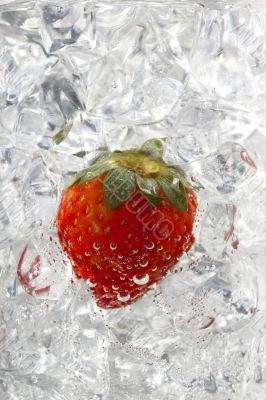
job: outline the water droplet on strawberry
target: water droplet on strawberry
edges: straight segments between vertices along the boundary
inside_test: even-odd
[[[143,260],[138,264],[142,267],[144,267],[148,266],[148,261]]]
[[[136,275],[133,277],[134,284],[135,283],[138,285],[144,285],[148,283],[149,281],[149,276],[150,275],[146,274],[142,276]]]
[[[123,296],[119,294],[118,293],[117,298],[118,300],[122,302],[126,302],[130,299],[130,295],[129,294],[124,296]]]
[[[97,282],[95,282],[91,279],[88,278],[86,281],[86,282],[90,288],[93,288],[97,286]]]
[[[148,243],[145,247],[147,248],[145,249],[152,250],[155,246],[156,245],[152,242]]]
[[[113,241],[110,245],[110,249],[114,251],[115,250],[117,249],[117,244],[114,242]]]
[[[113,290],[115,290],[115,291],[119,289],[119,286],[113,285],[112,286]]]
[[[100,246],[101,247],[99,243],[94,242],[93,244],[93,248],[96,250],[100,250]]]
[[[171,259],[171,255],[168,253],[164,253],[164,259],[169,260]]]

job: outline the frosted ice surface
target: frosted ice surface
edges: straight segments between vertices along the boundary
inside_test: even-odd
[[[266,206],[266,101],[266,6],[265,1],[232,0],[172,1],[61,1],[1,0],[0,5],[0,182],[0,400],[263,400],[266,396],[266,280],[265,276]],[[100,154],[97,148],[107,146],[112,150],[136,146],[153,137],[165,139],[165,160],[172,164],[180,163],[203,188],[198,194],[199,205],[195,227],[196,242],[189,253],[183,256],[171,273],[148,294],[131,306],[109,311],[98,309],[85,282],[76,281],[70,264],[59,244],[54,223],[54,217],[63,188],[76,171],[87,166]],[[66,125],[70,127],[68,137],[56,147],[51,138]],[[86,155],[82,159],[76,155],[81,151]]]

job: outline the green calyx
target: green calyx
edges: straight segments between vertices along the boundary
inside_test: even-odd
[[[102,150],[101,156],[96,159],[90,167],[80,171],[76,175],[70,186],[74,184],[81,185],[98,177],[103,175],[103,183],[106,200],[110,209],[115,209],[128,200],[137,188],[150,203],[156,206],[163,200],[158,193],[163,192],[172,204],[179,210],[185,212],[188,206],[186,188],[193,188],[187,180],[184,171],[177,165],[168,166],[163,159],[163,140],[159,139],[149,139],[140,148],[136,148],[123,151],[115,151],[110,153],[107,148],[99,149]],[[65,127],[53,137],[53,142],[57,145],[61,143],[68,135],[73,124],[70,124]],[[86,151],[81,151],[72,155],[79,157],[83,157],[87,155]]]
[[[159,194],[161,190],[173,205],[179,210],[185,212],[188,206],[186,188],[192,188],[187,180],[184,171],[178,166],[168,166],[163,159],[163,141],[158,139],[150,139],[143,144],[140,148],[136,148],[123,151],[105,152],[101,158],[96,160],[90,167],[78,172],[70,186],[74,184],[81,185],[99,176],[103,176],[103,183],[106,200],[110,209],[115,209],[128,200],[137,188],[142,194],[151,204],[156,205],[163,200]]]

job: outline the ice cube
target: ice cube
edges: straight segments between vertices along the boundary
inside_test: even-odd
[[[103,57],[96,58],[87,73],[87,80],[86,84],[90,89],[87,102],[87,108],[93,112],[103,113],[108,117],[115,117],[120,122],[132,124],[149,124],[164,119],[171,111],[179,99],[184,88],[189,67],[188,62],[178,41],[178,32],[174,32],[170,35],[158,25],[159,40],[155,31],[143,16],[148,12],[142,9],[128,8],[121,15],[116,13],[113,23],[116,29],[112,25],[108,19],[103,19],[113,12],[112,7],[108,7],[105,11],[99,11],[96,15],[100,18],[99,25],[99,30],[95,36],[104,41],[101,35],[106,35],[111,40],[114,51],[108,53]],[[126,32],[123,20],[128,13],[132,21],[128,19],[129,28]],[[135,11],[143,23],[134,24]],[[155,20],[153,24],[159,24]]]
[[[94,6],[88,3],[89,4],[71,4],[67,5],[49,4],[40,5],[41,22],[40,31],[45,48],[48,53],[56,51],[67,45],[77,44],[91,48],[95,45],[95,41],[94,35],[95,31],[94,23],[95,25]]]
[[[5,245],[6,242],[17,237],[27,237],[42,223],[49,224],[55,212],[58,193],[54,180],[42,156],[38,153],[32,154],[32,159],[22,151],[11,149],[3,153],[6,158],[4,161],[7,165],[10,164],[2,184],[0,203],[1,224],[3,228],[1,238],[1,245]]]
[[[190,264],[190,269],[170,276],[160,284],[161,293],[159,297],[160,303],[166,307],[174,320],[176,328],[181,331],[198,331],[206,329],[211,330],[215,330],[234,331],[247,324],[255,315],[257,308],[257,303],[258,287],[255,274],[252,269],[251,260],[245,260],[235,254],[220,261],[205,256],[197,260]]]
[[[14,129],[14,140],[23,148],[27,149],[27,150],[31,149],[33,151],[39,148],[48,149],[51,147],[51,138],[53,131],[47,122],[43,114],[43,110],[39,107],[35,97],[31,97],[27,98],[20,104],[19,113],[17,117]]]
[[[248,98],[251,100],[256,97],[256,86],[250,82],[254,82],[252,71],[246,55],[240,47],[233,40],[227,41],[228,31],[226,24],[227,15],[220,11],[207,9],[203,11],[201,28],[199,34],[198,42],[193,55],[192,66],[192,75],[201,83],[202,87],[210,96],[239,101],[240,102],[246,102]]]
[[[62,142],[57,145],[55,143],[54,147],[55,151],[65,154],[77,154],[81,152],[85,152],[85,155],[93,151],[95,151],[104,145],[104,139],[102,134],[103,130],[102,126],[103,122],[101,117],[93,117],[88,116],[86,112],[77,112],[70,121],[68,125],[70,128],[69,133],[66,138]]]
[[[180,162],[188,163],[200,159],[217,148],[220,143],[232,140],[244,140],[255,130],[258,124],[258,118],[250,111],[242,107],[237,108],[223,102],[191,100],[180,112],[174,125],[169,132],[169,138],[166,142],[166,147],[165,154],[169,162]]]
[[[222,259],[228,252],[232,252],[233,249],[237,249],[239,242],[236,229],[236,221],[239,211],[233,203],[223,203],[210,201],[206,206],[202,216],[201,216],[199,224],[199,232],[197,236],[197,245],[203,246],[209,256],[215,259]]]
[[[2,6],[0,12],[0,31],[6,42],[7,42],[13,39],[20,40],[32,40],[39,41],[40,39],[38,32],[38,21],[35,10],[33,1],[23,0],[19,1],[19,5],[14,2],[5,2],[5,7]]]
[[[72,272],[72,267],[69,261],[66,257],[58,242],[53,228],[47,229],[42,228],[39,232],[32,236],[31,240],[24,247],[19,254],[17,270],[19,283],[28,294],[44,299],[53,300],[60,298],[66,289],[71,284]]]
[[[123,346],[113,344],[110,348],[108,354],[109,367],[111,383],[111,389],[116,398],[120,398],[126,392],[129,400],[131,398],[135,399],[140,396],[150,397],[158,391],[161,385],[164,385],[165,379],[164,366],[165,362],[159,359],[151,361],[152,354],[144,350],[140,350],[132,346]]]
[[[239,144],[235,143],[224,143],[217,150],[206,157],[201,164],[201,177],[203,185],[210,190],[220,194],[221,195],[232,195],[241,189],[242,190],[248,190],[249,186],[256,175],[258,168],[256,164],[259,162],[255,155],[250,155],[246,149]]]
[[[1,75],[1,89],[2,93],[1,97],[4,102],[8,104],[16,104],[33,91],[36,84],[41,78],[46,68],[50,65],[50,61],[46,56],[41,46],[35,43],[22,43],[18,42],[12,46],[3,46],[1,52],[0,61],[2,66]]]
[[[44,77],[43,81],[41,82],[40,99],[40,107],[42,108],[44,115],[48,122],[50,124],[56,128],[59,128],[67,122],[69,122],[75,112],[84,108],[84,87],[83,82],[81,82],[80,76],[73,71],[71,66],[67,67],[68,63],[67,60],[62,60],[62,62],[58,62]]]
[[[160,357],[168,347],[176,341],[175,330],[171,316],[162,308],[158,306],[156,291],[153,295],[152,291],[147,297],[143,298],[141,302],[133,304],[130,308],[112,311],[107,315],[103,315],[109,327],[111,335],[120,343],[129,346],[134,346],[140,349],[145,348],[149,350],[158,357]]]

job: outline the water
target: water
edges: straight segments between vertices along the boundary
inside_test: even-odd
[[[0,269],[0,398],[4,400],[177,400],[257,400],[266,398],[265,343],[266,313],[265,245],[266,237],[266,161],[265,114],[266,7],[263,1],[200,1],[153,2],[149,1],[113,2],[70,1],[56,2],[23,0],[18,2],[0,1]],[[100,310],[87,288],[96,286],[94,281],[77,281],[69,261],[60,248],[54,225],[54,218],[63,189],[77,171],[89,165],[99,154],[98,147],[108,146],[112,150],[141,145],[147,138],[165,138],[164,158],[171,164],[180,164],[203,188],[198,194],[199,205],[194,230],[196,241],[189,253],[183,256],[171,273],[140,300],[128,307],[112,310]],[[71,129],[66,140],[55,146],[51,137],[67,124]],[[150,280],[142,260],[142,271],[132,279],[140,288]],[[119,286],[113,286],[120,301],[128,301],[128,295],[119,291]],[[147,243],[147,253],[158,244]],[[84,157],[76,157],[81,150]]]

